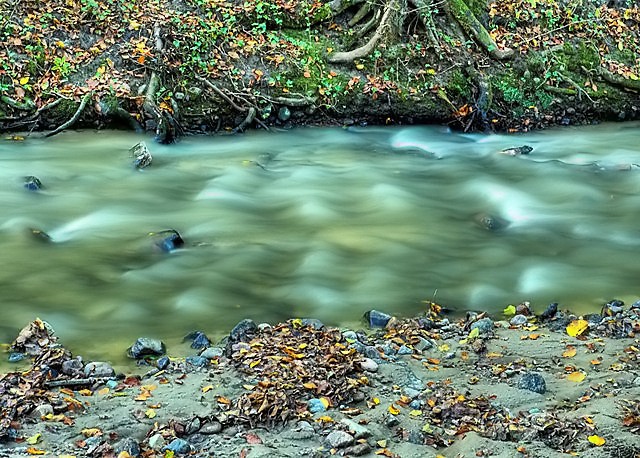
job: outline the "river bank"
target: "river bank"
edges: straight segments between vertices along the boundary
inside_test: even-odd
[[[439,305],[431,303],[426,313],[413,319],[397,319],[372,310],[362,331],[329,329],[317,320],[293,320],[271,325],[242,320],[222,343],[212,346],[204,334],[192,333],[182,345],[192,353],[185,358],[162,357],[163,346],[149,341],[139,342],[129,351],[147,364],[133,364],[122,373],[113,374],[108,363],[85,363],[63,348],[44,322],[36,320],[24,329],[13,344],[12,351],[37,353],[35,362],[0,378],[0,388],[4,400],[0,456],[156,456],[179,455],[239,457],[294,456],[353,456],[428,457],[443,456],[552,457],[567,454],[600,457],[639,457],[638,434],[640,427],[640,357],[638,338],[640,319],[638,307],[611,301],[599,312],[581,318],[550,307],[535,314],[528,303],[507,307],[502,316],[468,313],[465,319],[449,320]],[[181,349],[167,348],[169,356]],[[148,357],[154,347],[160,354]]]
[[[526,0],[469,1],[451,0],[435,4],[421,0],[378,3],[358,0],[272,2],[263,0],[233,1],[198,0],[137,2],[70,0],[62,4],[52,1],[14,1],[0,21],[0,35],[4,44],[0,51],[0,131],[43,131],[52,136],[71,127],[98,128],[115,127],[156,132],[159,140],[168,143],[187,133],[286,128],[297,125],[446,124],[459,131],[525,131],[557,125],[578,125],[610,120],[636,120],[640,113],[639,83],[640,9],[629,2],[590,0],[582,3]]]

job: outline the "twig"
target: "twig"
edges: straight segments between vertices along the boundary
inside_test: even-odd
[[[200,75],[195,75],[196,79],[197,79],[205,84],[215,92],[226,101],[235,109],[240,112],[244,112],[248,110],[248,108],[239,106],[226,94],[219,88],[214,84],[205,78],[198,76]]]
[[[75,123],[78,119],[84,110],[89,100],[93,94],[93,92],[87,92],[83,97],[81,101],[80,105],[74,115],[66,122],[54,130],[45,135],[47,138],[55,135],[61,132],[69,127]]]
[[[65,387],[70,387],[91,385],[104,382],[113,379],[113,377],[91,377],[87,378],[76,379],[62,380],[57,380],[47,381],[43,383],[46,388]]]

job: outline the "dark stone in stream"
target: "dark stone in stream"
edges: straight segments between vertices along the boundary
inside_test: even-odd
[[[229,344],[232,344],[240,342],[247,342],[258,332],[258,327],[254,321],[250,319],[242,319],[231,331],[229,337]]]
[[[201,356],[189,356],[184,360],[188,363],[196,367],[202,367],[206,366],[209,362],[210,361],[206,358]]]
[[[546,392],[546,383],[542,375],[536,372],[529,372],[522,375],[518,382],[518,388],[531,391],[536,393],[543,394]]]
[[[364,318],[368,324],[370,328],[384,328],[391,319],[392,317],[385,313],[376,310],[372,310],[365,313]]]
[[[129,151],[129,152],[134,159],[133,164],[135,168],[140,170],[152,164],[152,156],[146,145],[146,143],[142,141],[133,146]]]
[[[29,231],[32,236],[38,240],[45,243],[52,243],[53,241],[49,235],[45,232],[41,230],[34,228],[29,228]]]
[[[481,213],[475,216],[476,222],[482,227],[487,230],[493,232],[501,230],[505,228],[509,225],[508,221],[498,216],[484,213]]]
[[[180,235],[176,230],[171,229],[149,234],[151,238],[152,237],[154,245],[164,252],[170,252],[183,246],[184,245],[184,241]]]
[[[545,310],[540,316],[541,320],[546,320],[554,318],[557,313],[558,309],[558,303],[550,303],[548,307]]]
[[[279,109],[278,114],[278,118],[279,120],[284,122],[289,120],[291,116],[291,112],[289,108],[285,106],[284,106]]]
[[[62,373],[66,375],[75,376],[83,371],[84,366],[82,361],[80,357],[75,358],[67,360],[62,363]]]
[[[127,354],[130,358],[139,359],[143,358],[146,356],[157,356],[164,355],[166,352],[165,344],[161,340],[143,337],[142,337],[137,339],[135,343],[127,350]]]
[[[207,336],[203,332],[199,331],[193,331],[184,337],[183,342],[190,340],[191,342],[191,348],[195,349],[199,349],[206,348],[211,346],[211,342]]]
[[[32,191],[37,191],[41,189],[42,188],[42,184],[40,180],[36,177],[34,176],[27,176],[26,178],[25,176],[24,186],[27,190]]]
[[[162,356],[164,357],[159,358],[156,363],[156,367],[160,370],[164,370],[168,367],[170,363],[170,359],[166,356]]]
[[[302,319],[302,323],[304,326],[308,326],[314,329],[319,331],[325,328],[325,326],[320,320],[311,318],[304,318],[306,319]]]

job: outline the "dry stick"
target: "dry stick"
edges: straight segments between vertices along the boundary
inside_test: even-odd
[[[243,112],[247,111],[247,108],[238,106],[234,101],[219,88],[214,84],[208,80],[195,74],[196,79],[204,83],[221,97],[226,101],[235,109],[238,111]]]
[[[387,6],[380,22],[374,34],[368,42],[364,45],[351,51],[345,52],[338,52],[328,58],[328,63],[348,63],[352,62],[356,59],[367,56],[375,47],[378,41],[382,36],[386,27],[392,7],[391,1]]]
[[[75,123],[78,119],[84,110],[87,104],[93,93],[94,92],[87,92],[83,97],[81,101],[80,105],[74,115],[66,122],[54,130],[46,134],[45,137],[50,137],[55,135],[61,132],[69,127]]]
[[[96,383],[101,383],[113,379],[113,377],[91,377],[87,378],[76,379],[62,380],[58,380],[48,381],[44,383],[45,387],[49,388],[62,387],[68,387],[81,386],[92,385]]]

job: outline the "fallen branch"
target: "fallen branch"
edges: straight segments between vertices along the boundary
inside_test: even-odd
[[[380,39],[384,34],[386,28],[387,28],[393,2],[389,2],[385,10],[381,20],[374,34],[366,44],[353,50],[346,52],[337,52],[328,58],[328,63],[349,63],[355,60],[366,56],[371,53]]]
[[[0,96],[0,101],[1,101],[12,108],[16,109],[20,111],[32,111],[35,107],[34,103],[31,101],[24,102],[20,102],[16,100],[5,95]]]
[[[113,380],[113,377],[91,377],[87,378],[63,380],[59,380],[47,381],[43,383],[46,388],[67,387],[72,387],[93,385],[97,383],[103,383],[109,380]]]
[[[87,92],[83,97],[81,101],[80,105],[74,115],[66,122],[54,130],[46,134],[45,137],[50,137],[55,135],[63,131],[74,124],[78,120],[85,108],[88,102],[92,96],[94,92]]]
[[[198,76],[200,75],[195,75],[196,79],[202,82],[215,92],[227,102],[235,109],[240,112],[244,112],[248,110],[248,108],[239,106],[226,94],[219,88],[214,84],[205,78]]]

